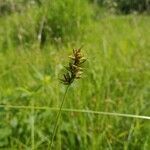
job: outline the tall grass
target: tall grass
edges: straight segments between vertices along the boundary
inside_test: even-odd
[[[16,11],[13,12],[9,15],[4,15],[1,19],[1,27],[0,31],[1,35],[0,45],[2,50],[8,49],[14,47],[30,47],[33,45],[39,45],[42,47],[47,43],[54,43],[59,44],[61,43],[66,44],[69,42],[79,41],[83,39],[92,14],[92,9],[89,4],[88,6],[88,1],[84,1],[76,0],[78,1],[68,0],[62,0],[64,1],[59,0],[55,1],[56,0],[53,0],[49,1],[43,1],[41,5],[36,5],[35,3],[32,7],[28,7],[20,12]],[[12,27],[10,29],[10,23]]]
[[[14,14],[0,19],[0,105],[22,106],[29,107],[29,110],[19,106],[17,110],[10,107],[0,107],[0,147],[3,149],[31,149],[31,147],[37,149],[46,149],[51,139],[57,112],[49,109],[35,109],[41,107],[54,107],[59,108],[61,102],[60,100],[65,89],[58,81],[65,59],[73,46],[78,46],[84,44],[84,48],[88,58],[86,65],[88,69],[80,82],[76,82],[70,89],[64,107],[73,110],[80,109],[88,112],[84,113],[73,111],[67,112],[63,111],[60,123],[61,125],[54,140],[55,149],[117,149],[149,149],[150,145],[150,133],[149,120],[143,119],[137,119],[134,115],[133,118],[115,116],[116,113],[127,114],[132,114],[138,116],[149,116],[150,112],[149,107],[149,91],[150,87],[149,80],[150,75],[149,70],[150,63],[149,61],[150,49],[149,27],[150,25],[149,16],[109,16],[103,17],[96,21],[95,20],[87,26],[87,31],[83,40],[74,42],[74,44],[68,42],[68,46],[55,46],[48,42],[41,51],[36,40],[32,42],[30,46],[26,46],[26,42],[20,45],[14,44],[14,38],[11,37],[12,30],[15,30],[12,22],[19,23],[22,18],[27,18],[22,14]],[[87,113],[91,110],[98,112],[108,112],[113,113],[113,116],[99,115],[92,113]],[[27,23],[27,28],[36,34],[33,26]],[[34,108],[31,107],[34,100]],[[24,19],[24,23],[27,22],[29,21]],[[30,20],[34,25],[34,20]],[[22,15],[25,17],[20,17]]]

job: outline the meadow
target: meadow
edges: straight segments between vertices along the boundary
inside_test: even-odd
[[[140,118],[140,116],[150,116],[150,33],[150,19],[149,15],[143,14],[118,15],[104,12],[104,10],[90,4],[86,4],[78,0],[79,7],[73,16],[74,21],[71,16],[76,9],[72,10],[69,6],[58,7],[54,2],[53,13],[49,15],[49,19],[46,24],[50,24],[51,30],[49,35],[49,28],[46,26],[42,32],[46,36],[42,40],[38,38],[41,25],[43,12],[49,13],[48,9],[35,5],[28,7],[21,12],[14,12],[0,17],[0,149],[4,150],[49,149],[56,115],[66,88],[66,86],[60,83],[59,79],[63,75],[64,67],[68,62],[68,57],[72,52],[72,50],[83,46],[82,51],[87,59],[84,66],[82,79],[75,81],[71,86],[68,91],[61,115],[58,129],[54,141],[54,149],[59,150],[123,150],[150,150],[150,118]],[[128,114],[139,116],[139,117],[122,116],[103,114],[97,112]],[[65,8],[66,13],[59,14]],[[71,8],[75,5],[70,2]],[[55,26],[60,23],[58,28]]]

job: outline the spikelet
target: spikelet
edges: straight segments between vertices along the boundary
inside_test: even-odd
[[[70,85],[75,79],[80,79],[83,72],[82,64],[86,61],[86,59],[81,52],[81,48],[79,49],[77,49],[73,50],[73,53],[70,57],[69,55],[70,61],[68,65],[68,66],[65,67],[66,71],[66,73],[64,74],[62,79],[60,79],[61,82],[66,85]]]

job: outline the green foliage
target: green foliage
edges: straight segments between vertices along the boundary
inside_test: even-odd
[[[149,12],[150,10],[150,1],[148,0],[106,0],[104,3],[112,10],[113,10],[119,13],[128,14],[134,12],[142,13],[143,12],[147,12],[145,11]]]
[[[77,7],[72,10],[70,6],[76,5],[76,2],[71,1],[64,6],[61,1],[54,1],[52,10],[57,10],[59,13],[54,14],[47,9],[46,1],[38,6],[30,7],[25,11],[20,12],[22,13],[15,12],[10,15],[0,17],[0,149],[31,149],[33,145],[35,150],[48,149],[56,117],[57,112],[52,109],[47,109],[47,107],[59,107],[65,88],[59,81],[60,75],[67,58],[71,53],[73,48],[78,48],[84,43],[83,52],[88,58],[85,64],[83,77],[80,81],[76,81],[70,88],[64,104],[64,108],[80,109],[141,115],[149,116],[150,112],[149,106],[150,92],[149,94],[150,85],[149,81],[150,73],[149,68],[150,64],[149,60],[150,52],[150,40],[149,31],[150,21],[149,16],[139,15],[120,16],[107,15],[101,17],[86,24],[88,17],[83,17],[81,8]],[[133,149],[150,150],[150,131],[149,120],[133,118],[126,118],[114,116],[96,115],[88,113],[74,112],[62,112],[62,115],[56,137],[54,139],[55,149],[79,149],[83,150],[88,149],[93,150],[110,149],[114,150],[119,149]],[[45,28],[47,39],[42,51],[37,44],[37,38],[40,28],[40,23],[43,18],[47,18]],[[68,41],[68,46],[64,42],[62,47],[58,44],[52,45],[49,41],[60,36],[64,40]],[[86,26],[86,38],[75,40],[73,45],[71,39],[81,38],[75,36],[77,32],[82,31],[84,26]],[[72,18],[72,13],[78,10],[79,14],[68,21],[68,15]],[[52,23],[53,20],[56,27],[59,22],[62,28],[58,30]],[[82,15],[83,19],[79,19],[80,25],[76,24],[78,17]],[[76,25],[72,32],[70,26],[75,23]],[[70,14],[59,11],[66,9]],[[86,11],[92,12],[89,5]],[[78,3],[87,5],[83,0]],[[56,33],[51,30],[51,25]],[[66,23],[69,24],[67,30]],[[56,17],[59,21],[55,20]]]
[[[21,12],[26,10],[26,8],[31,6],[34,5],[38,4],[39,5],[41,4],[41,0],[1,0],[0,3],[0,16],[9,15],[14,13],[15,12]]]
[[[1,37],[3,37],[0,41],[1,42],[0,46],[4,49],[9,49],[9,47],[16,46],[24,46],[22,47],[30,46],[35,42],[39,42],[41,46],[45,45],[45,43],[54,42],[54,41],[58,43],[63,42],[69,42],[78,40],[83,39],[86,31],[86,29],[90,21],[91,17],[92,11],[87,1],[83,1],[77,0],[78,1],[70,0],[63,0],[65,1],[59,0],[56,1],[54,0],[50,1],[44,1],[39,4],[41,5],[34,5],[29,7],[24,10],[21,10],[21,12],[16,11],[10,15],[5,16],[8,19],[2,18],[3,22],[0,22],[0,27],[1,25],[0,31]],[[5,29],[9,24],[10,22],[12,26],[12,28]],[[23,8],[23,0],[21,4],[17,3],[16,2],[17,6],[22,6]]]
[[[56,0],[58,1],[52,0],[47,5],[48,9],[45,16],[43,14],[43,10],[42,12],[41,23],[42,21],[42,17],[45,17],[44,24],[43,30],[41,34],[43,35],[43,39],[51,39],[54,41],[68,41],[80,39],[83,35],[82,35],[89,21],[91,14],[89,6],[87,2],[88,1],[75,0],[77,1],[71,0]]]
[[[10,48],[10,49],[13,47],[20,47],[18,46],[24,47],[28,47],[32,45],[33,43],[38,41],[37,38],[38,35],[36,29],[38,25],[37,24],[37,19],[39,15],[38,9],[40,8],[38,7],[35,7],[27,9],[28,11],[18,13],[18,12],[13,13],[10,15],[1,17],[0,20],[0,45],[1,51],[5,51]],[[9,27],[11,23],[11,28],[9,28]]]

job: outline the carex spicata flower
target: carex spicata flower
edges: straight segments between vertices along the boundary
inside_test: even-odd
[[[73,53],[70,57],[69,55],[70,61],[68,65],[69,66],[64,67],[66,68],[66,72],[67,73],[63,74],[63,78],[59,80],[64,84],[66,85],[70,85],[75,79],[80,79],[83,72],[82,64],[86,61],[86,59],[82,53],[81,52],[81,48],[73,50]]]

